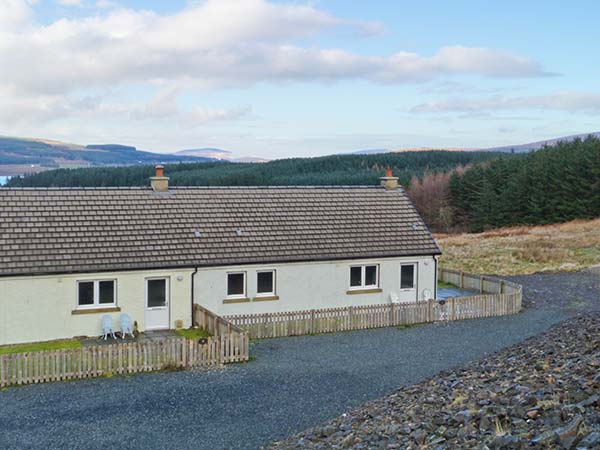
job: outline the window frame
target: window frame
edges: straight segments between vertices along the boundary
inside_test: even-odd
[[[349,266],[349,290],[354,290],[377,289],[380,287],[380,265],[376,263],[369,263],[367,264],[355,264]],[[361,280],[360,285],[354,286],[351,285],[351,273],[352,269],[357,267],[361,267]],[[366,267],[371,267],[374,266],[376,271],[376,284],[372,284],[366,285]]]
[[[401,263],[400,265],[399,280],[399,285],[400,291],[404,292],[408,291],[412,291],[417,289],[418,271],[418,263],[416,262],[407,262],[405,263]],[[413,278],[412,287],[410,288],[403,288],[402,285],[402,267],[404,266],[413,266]]]
[[[171,281],[170,276],[157,276],[153,277],[149,277],[145,278],[145,299],[144,306],[145,310],[162,309],[166,308],[170,309],[170,293]],[[149,295],[149,281],[155,281],[158,280],[163,280],[165,283],[165,306],[157,306],[151,307],[148,305]]]
[[[266,269],[262,270],[256,270],[256,297],[267,297],[276,296],[277,288],[276,273],[276,269]],[[272,290],[269,292],[258,293],[258,278],[260,273],[272,273]]]
[[[226,299],[243,299],[247,298],[247,271],[232,271],[226,273],[226,283],[225,287],[226,293]],[[240,275],[240,273],[243,277],[243,290],[242,294],[229,294],[229,276],[232,275]]]
[[[93,309],[112,308],[117,307],[118,291],[118,286],[117,279],[113,278],[103,278],[101,279],[88,279],[76,280],[76,309]],[[80,299],[80,294],[79,285],[82,283],[93,283],[93,303],[88,305],[81,305],[79,301]],[[109,303],[100,303],[100,282],[113,282],[113,302]]]

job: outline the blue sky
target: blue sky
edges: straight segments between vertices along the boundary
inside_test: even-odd
[[[361,2],[327,1],[208,0],[204,1],[0,0],[0,134],[54,139],[82,143],[123,143],[154,151],[170,151],[187,148],[220,147],[240,155],[255,155],[269,158],[326,154],[369,148],[442,147],[481,147],[512,144],[600,130],[600,62],[593,49],[600,38],[597,22],[600,6],[597,2],[426,1],[416,2],[378,1]]]

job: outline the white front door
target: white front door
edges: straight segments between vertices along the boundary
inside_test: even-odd
[[[146,280],[146,330],[169,329],[169,278],[150,278]]]
[[[418,292],[417,285],[417,275],[418,265],[415,263],[408,263],[400,265],[400,293],[399,297],[401,302],[415,302],[418,300],[417,293]]]

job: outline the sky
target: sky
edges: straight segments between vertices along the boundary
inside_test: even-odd
[[[595,50],[600,39],[600,1],[442,1],[254,0],[154,1],[82,0],[0,0],[0,135],[54,139],[82,144],[117,143],[157,152],[208,147],[230,150],[237,156],[251,155],[268,158],[320,155],[375,148],[438,147],[476,148],[525,143],[565,135],[600,131],[600,61]]]

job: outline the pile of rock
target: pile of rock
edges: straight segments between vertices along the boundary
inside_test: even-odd
[[[366,404],[324,425],[306,431],[287,440],[270,444],[269,449],[528,449],[560,448],[569,449],[600,449],[600,314],[595,313],[565,321],[546,332],[464,368],[442,373],[436,377],[398,391],[384,398]]]

